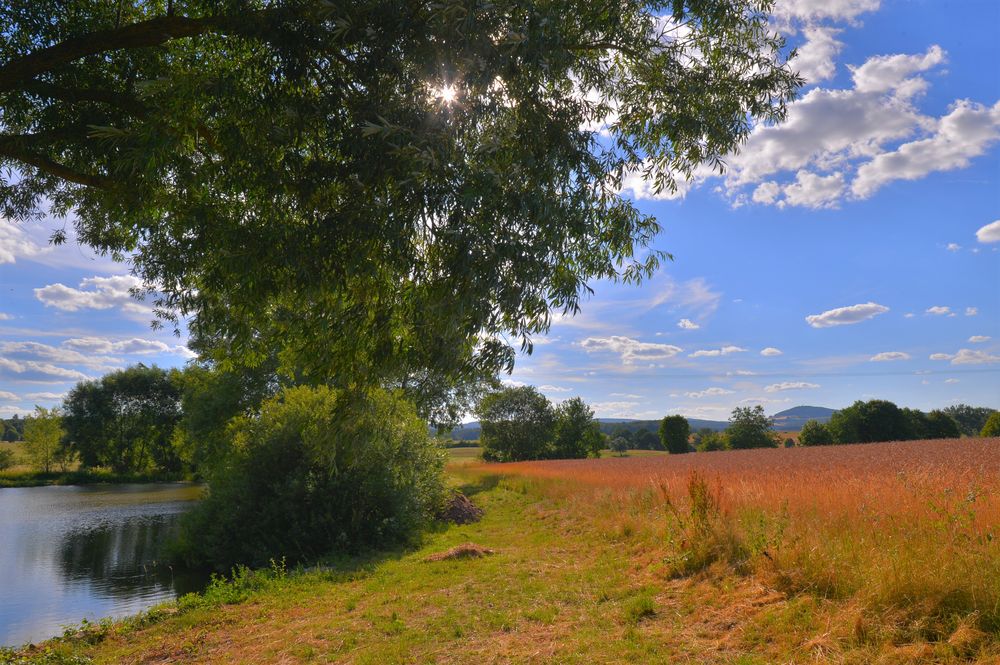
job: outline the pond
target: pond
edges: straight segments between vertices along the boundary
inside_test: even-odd
[[[12,488],[0,490],[0,646],[13,646],[39,641],[62,633],[63,626],[109,616],[122,617],[204,587],[207,580],[205,574],[177,570],[163,562],[163,545],[178,528],[178,519],[201,495],[202,487],[188,483]]]

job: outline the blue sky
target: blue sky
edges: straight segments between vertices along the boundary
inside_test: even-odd
[[[770,414],[801,403],[841,408],[857,399],[882,398],[925,410],[959,402],[1000,407],[1000,2],[967,0],[959,5],[928,0],[782,0],[773,23],[801,50],[797,65],[810,81],[782,126],[757,128],[741,155],[731,156],[723,178],[700,173],[678,193],[656,195],[641,180],[628,180],[626,193],[664,226],[655,246],[676,257],[640,288],[598,283],[579,317],[559,319],[530,356],[522,356],[508,382],[533,384],[555,400],[578,394],[594,405],[598,416],[650,418],[672,413],[724,420],[734,406],[762,403]],[[189,357],[182,340],[150,328],[151,310],[130,298],[128,269],[77,245],[49,247],[46,240],[62,219],[28,226],[0,222],[0,416],[28,412],[34,404],[53,405],[77,380],[136,362],[178,366]]]

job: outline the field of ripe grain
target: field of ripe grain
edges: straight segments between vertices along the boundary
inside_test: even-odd
[[[903,640],[919,634],[943,639],[960,624],[994,635],[1000,631],[1000,438],[910,441],[862,445],[718,452],[659,457],[517,463],[480,467],[494,473],[536,478],[575,487],[578,496],[618,496],[620,511],[596,516],[608,531],[646,529],[666,540],[671,574],[681,576],[722,570],[753,575],[787,594],[805,593],[855,604],[861,612],[880,617],[871,623]]]

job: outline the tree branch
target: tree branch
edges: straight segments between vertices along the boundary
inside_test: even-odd
[[[101,103],[116,107],[138,117],[142,117],[148,114],[149,110],[147,106],[140,101],[126,94],[110,90],[96,89],[77,89],[65,88],[50,83],[38,81],[33,81],[22,86],[25,91],[32,94],[69,103],[86,102],[92,102]]]
[[[104,190],[113,189],[116,185],[115,181],[104,176],[78,172],[45,156],[27,150],[20,146],[14,141],[8,140],[12,137],[6,137],[6,140],[0,140],[0,158],[4,157],[22,162],[61,179],[78,184]]]

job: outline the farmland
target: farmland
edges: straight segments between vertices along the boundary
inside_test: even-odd
[[[791,663],[922,663],[999,662],[1000,556],[993,530],[998,522],[999,439],[964,439],[798,449],[785,449],[487,465],[463,455],[451,463],[449,477],[486,510],[481,523],[435,528],[411,547],[367,557],[333,559],[307,572],[258,574],[142,618],[90,628],[69,639],[49,645],[48,658],[83,658],[96,663],[183,662],[504,663],[510,662]],[[438,560],[442,552],[468,541],[495,552],[483,558]]]

